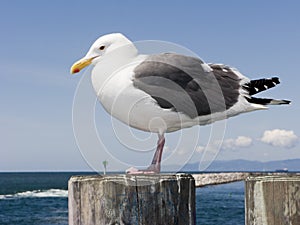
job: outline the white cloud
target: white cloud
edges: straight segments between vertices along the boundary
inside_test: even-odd
[[[163,152],[172,152],[172,150],[169,146],[165,145],[163,150],[165,151]]]
[[[235,140],[235,145],[238,147],[250,147],[248,146],[252,145],[252,139],[250,137],[240,136]]]
[[[220,150],[221,149],[233,149],[244,148],[248,147],[252,145],[253,141],[250,137],[240,136],[239,136],[235,139],[226,139],[222,141],[220,140],[215,141],[211,143],[206,146],[202,146],[200,145],[195,148],[195,151],[199,153],[203,153],[204,151],[209,152],[216,152]]]
[[[196,152],[200,153],[204,152],[205,148],[204,146],[197,146],[195,150]]]
[[[295,133],[291,130],[275,129],[273,130],[266,130],[260,140],[261,141],[264,143],[277,147],[291,148],[295,146],[299,140],[299,139]]]
[[[252,140],[250,137],[243,136],[239,136],[235,139],[227,139],[223,141],[222,146],[223,149],[230,149],[245,148],[251,146],[253,141]]]
[[[222,146],[223,149],[230,149],[234,148],[235,144],[235,140],[233,139],[227,139],[223,141]]]
[[[187,154],[187,150],[184,148],[179,148],[177,151],[178,156],[179,155],[183,155]]]

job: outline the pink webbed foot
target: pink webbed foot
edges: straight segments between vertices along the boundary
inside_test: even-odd
[[[131,167],[126,170],[126,174],[136,175],[141,174],[157,174],[161,171],[159,170],[158,170],[155,168],[150,166],[149,168],[148,166],[148,168],[144,170],[140,170],[134,167]]]
[[[140,170],[136,168],[132,167],[126,170],[126,173],[129,174],[156,174],[160,173],[161,166],[161,161],[163,149],[165,143],[165,139],[163,135],[159,135],[159,139],[157,144],[157,148],[155,153],[151,164],[148,168],[144,170]]]

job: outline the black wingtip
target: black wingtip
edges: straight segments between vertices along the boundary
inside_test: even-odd
[[[246,98],[249,103],[253,103],[263,105],[278,105],[289,104],[292,102],[289,100],[281,100],[265,98],[258,98],[253,97],[249,98]]]
[[[273,77],[271,78],[272,82],[273,82],[277,84],[281,84],[280,83],[279,77]]]
[[[289,100],[280,100],[272,99],[269,104],[272,105],[280,105],[289,104],[292,102]]]
[[[283,103],[281,104],[291,104],[291,101],[289,100],[282,100]]]
[[[279,84],[280,84],[280,81],[278,77],[274,77],[270,78],[265,78],[256,80],[252,80],[244,85],[243,84],[243,88],[247,90],[250,96],[266,90],[270,88],[274,87]]]

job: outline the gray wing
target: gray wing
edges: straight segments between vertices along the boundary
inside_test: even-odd
[[[223,67],[214,63],[209,65],[197,58],[170,53],[152,55],[135,68],[133,82],[134,86],[149,94],[154,99],[161,108],[170,109],[175,111],[184,113],[192,118],[199,116],[207,115],[216,112],[221,112],[231,107],[237,102],[239,94],[240,82],[241,78],[228,67]]]

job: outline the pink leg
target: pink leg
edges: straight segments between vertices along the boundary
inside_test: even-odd
[[[151,170],[157,172],[155,173],[159,173],[161,168],[160,169],[161,163],[161,161],[163,149],[165,143],[165,139],[163,135],[159,135],[159,139],[157,143],[157,148],[155,153],[151,164],[148,168],[148,170]]]
[[[161,161],[163,149],[165,143],[165,139],[163,133],[161,136],[159,133],[159,139],[157,143],[157,148],[152,161],[151,165],[145,170],[139,170],[135,168],[132,167],[126,170],[126,173],[131,174],[149,174],[160,173],[161,165]]]

